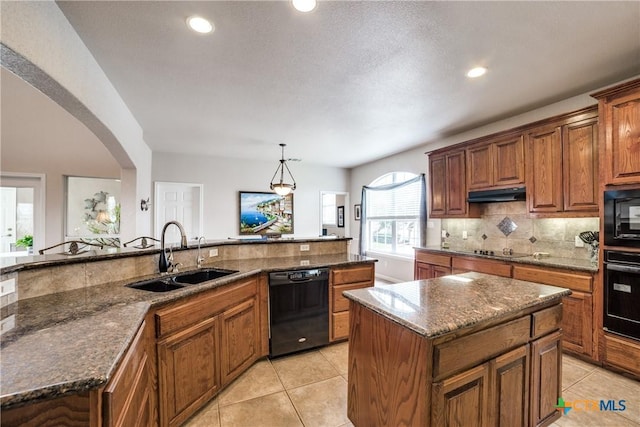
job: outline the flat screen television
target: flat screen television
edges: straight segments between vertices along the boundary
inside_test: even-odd
[[[293,234],[293,192],[286,196],[281,196],[275,193],[267,192],[261,192],[239,191],[239,231],[240,235],[270,235]]]

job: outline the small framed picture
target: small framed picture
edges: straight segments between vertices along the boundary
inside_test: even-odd
[[[361,204],[358,204],[354,205],[354,218],[359,221],[361,218]]]
[[[337,226],[340,227],[344,227],[344,206],[338,206],[337,209]]]

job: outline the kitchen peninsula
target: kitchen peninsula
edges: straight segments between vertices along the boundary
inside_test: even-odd
[[[348,386],[348,417],[357,426],[388,426],[413,425],[441,427],[450,425],[487,426],[550,425],[559,415],[555,407],[561,388],[561,337],[562,297],[571,294],[567,289],[473,272],[457,275],[345,292],[345,296],[350,300],[350,339]]]
[[[190,274],[202,252],[207,254],[203,267],[227,270],[232,274],[165,292],[151,292],[125,286],[134,282],[158,279],[158,248],[107,253],[92,252],[76,257],[51,256],[34,258],[28,263],[16,263],[2,267],[2,281],[15,287],[11,303],[2,306],[2,323],[0,373],[2,425],[172,426],[181,424],[255,362],[269,354],[268,272],[326,267],[330,270],[329,308],[332,315],[328,333],[331,341],[344,340],[349,328],[345,302],[340,301],[339,289],[373,286],[375,260],[348,253],[349,239],[327,239],[317,238],[261,241],[224,241],[207,243],[200,249],[173,250],[175,261],[183,264],[179,274]]]

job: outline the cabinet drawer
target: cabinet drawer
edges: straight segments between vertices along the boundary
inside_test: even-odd
[[[331,341],[340,339],[347,338],[349,334],[349,310],[337,313],[332,313],[332,328]]]
[[[500,325],[451,341],[435,346],[434,353],[433,375],[435,382],[461,370],[475,366],[488,359],[528,342],[530,335],[530,315],[522,318]]]
[[[550,332],[560,328],[560,324],[562,319],[563,309],[562,303],[537,312],[532,314],[532,332],[531,334],[534,339]]]
[[[605,350],[605,356],[604,358],[605,364],[609,364],[626,370],[633,373],[635,376],[640,377],[640,345],[633,341],[605,334],[604,336]]]
[[[343,284],[359,282],[373,282],[374,278],[374,272],[373,265],[367,265],[365,266],[357,267],[346,269],[336,269],[331,271],[332,279],[332,284]]]
[[[417,251],[415,255],[415,260],[418,262],[447,267],[451,267],[451,257],[446,255],[442,255],[436,254]]]
[[[575,272],[564,271],[560,270],[513,265],[513,278],[523,280],[541,283],[549,285],[558,286],[580,291],[585,292],[592,292],[592,277],[590,274]]]
[[[368,282],[361,282],[357,283],[343,285],[334,285],[332,288],[333,313],[348,310],[349,306],[349,300],[341,294],[345,291],[363,288],[370,287],[372,283]]]
[[[257,294],[257,278],[252,278],[238,283],[220,287],[211,291],[200,294],[186,302],[182,300],[160,309],[156,313],[156,327],[157,337],[161,337],[212,316],[235,304],[239,301],[247,299]]]
[[[454,257],[452,260],[452,267],[454,272],[469,271],[495,275],[505,277],[511,277],[511,265],[498,261],[461,257]]]

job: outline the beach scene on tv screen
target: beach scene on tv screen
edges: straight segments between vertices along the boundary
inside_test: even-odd
[[[253,234],[257,235],[276,234],[289,234],[293,233],[293,195],[281,196],[274,193],[240,192],[240,234]]]

